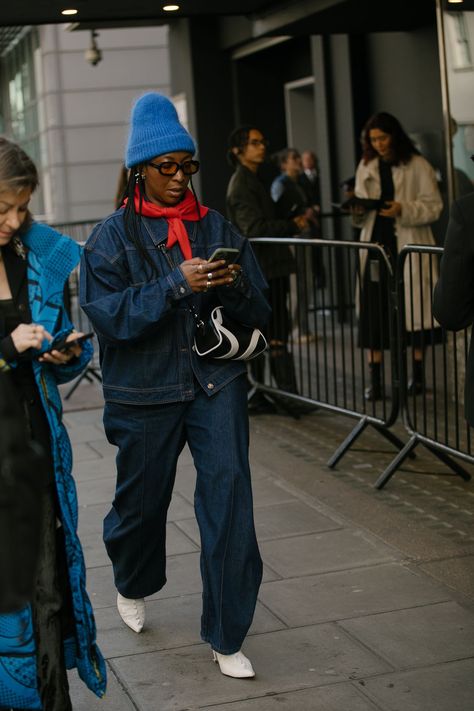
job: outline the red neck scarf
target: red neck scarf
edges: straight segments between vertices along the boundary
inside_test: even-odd
[[[167,248],[171,248],[175,243],[178,243],[186,261],[192,258],[192,250],[187,231],[183,223],[183,219],[191,221],[196,221],[205,216],[209,209],[196,201],[191,191],[187,189],[182,200],[176,205],[172,207],[161,207],[152,202],[142,199],[141,214],[147,217],[156,218],[165,218],[168,223],[168,227]],[[138,186],[135,191],[134,201],[136,213],[139,213],[140,207],[140,200]]]

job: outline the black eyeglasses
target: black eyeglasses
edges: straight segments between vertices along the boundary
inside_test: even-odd
[[[247,145],[257,146],[261,145],[264,147],[268,147],[269,143],[269,141],[265,139],[251,139],[250,141],[249,139]]]
[[[165,161],[158,164],[151,162],[147,164],[154,168],[163,176],[175,176],[180,169],[186,177],[187,176],[195,174],[199,171],[200,165],[199,161],[193,160],[188,160],[181,163],[173,161]]]

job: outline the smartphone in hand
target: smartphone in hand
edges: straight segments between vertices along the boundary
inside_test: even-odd
[[[220,260],[225,260],[227,264],[233,263],[237,260],[239,253],[239,249],[233,248],[219,247],[212,254],[207,261],[212,262]]]
[[[77,337],[78,338],[67,341],[67,338],[72,334],[68,334],[59,340],[47,350],[42,353],[41,352],[41,356],[45,354],[50,354],[54,351],[64,352],[68,350],[72,347],[81,343],[86,340],[90,339],[94,337],[94,332],[90,332]]]

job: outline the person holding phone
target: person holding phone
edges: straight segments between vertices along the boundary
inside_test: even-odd
[[[247,405],[246,370],[244,362],[199,357],[193,347],[197,319],[207,319],[213,308],[221,304],[230,318],[250,326],[263,327],[271,311],[263,294],[267,285],[248,242],[220,214],[202,205],[188,187],[199,168],[194,140],[179,121],[175,107],[167,97],[151,91],[141,96],[133,106],[125,162],[130,174],[125,205],[96,226],[86,244],[81,267],[80,302],[97,332],[101,348],[103,385],[105,401],[104,424],[108,440],[118,447],[116,492],[111,509],[104,521],[104,541],[113,565],[119,615],[132,630],[140,633],[145,623],[145,598],[159,591],[166,584],[166,519],[174,485],[178,456],[188,443],[196,469],[195,510],[201,537],[201,569],[203,588],[201,636],[210,646],[223,674],[239,678],[255,676],[252,666],[240,649],[251,624],[262,574],[262,563],[255,535],[248,451],[249,439]]]
[[[360,240],[364,242],[376,242],[384,248],[394,270],[399,250],[407,244],[434,245],[435,241],[430,226],[441,215],[442,203],[434,169],[420,153],[395,117],[388,113],[382,112],[373,115],[365,124],[362,134],[363,155],[356,172],[355,198],[381,200],[381,206],[369,209],[361,201],[352,208],[354,226],[361,228]],[[366,400],[377,400],[383,397],[381,370],[384,349],[390,348],[390,331],[388,327],[391,317],[391,309],[387,297],[387,287],[384,281],[385,271],[377,261],[364,255],[361,260],[361,279],[359,304],[359,345],[367,350],[371,381],[365,392]],[[419,262],[413,262],[411,276],[406,282],[413,284],[413,295],[407,295],[406,306],[407,312],[406,325],[413,348],[413,375],[409,384],[409,392],[420,392],[423,385],[423,330],[432,328],[432,320],[430,306],[430,268],[423,258],[422,278],[419,272]],[[413,297],[413,310],[410,302]]]
[[[35,165],[20,147],[4,138],[0,138],[0,369],[8,380],[10,388],[21,407],[24,433],[41,452],[46,475],[42,479],[36,502],[40,514],[32,597],[28,604],[21,604],[16,611],[0,615],[0,706],[10,708],[41,708],[45,711],[68,711],[71,707],[65,666],[77,666],[84,681],[99,696],[104,695],[106,680],[105,665],[95,642],[95,628],[91,606],[85,590],[84,562],[77,532],[77,502],[71,474],[72,462],[70,443],[61,417],[62,411],[58,385],[77,377],[91,358],[92,348],[89,342],[69,346],[63,351],[54,346],[65,338],[70,343],[82,335],[74,332],[63,301],[64,290],[69,274],[80,260],[80,245],[45,225],[34,222],[28,208],[31,196],[39,183]],[[21,549],[21,543],[11,539],[9,545]]]

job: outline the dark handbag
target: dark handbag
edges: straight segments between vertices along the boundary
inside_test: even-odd
[[[249,360],[258,356],[267,348],[267,342],[262,332],[257,328],[240,323],[229,317],[225,312],[223,306],[216,306],[206,321],[198,320],[194,341],[194,350],[199,356],[220,359]]]

